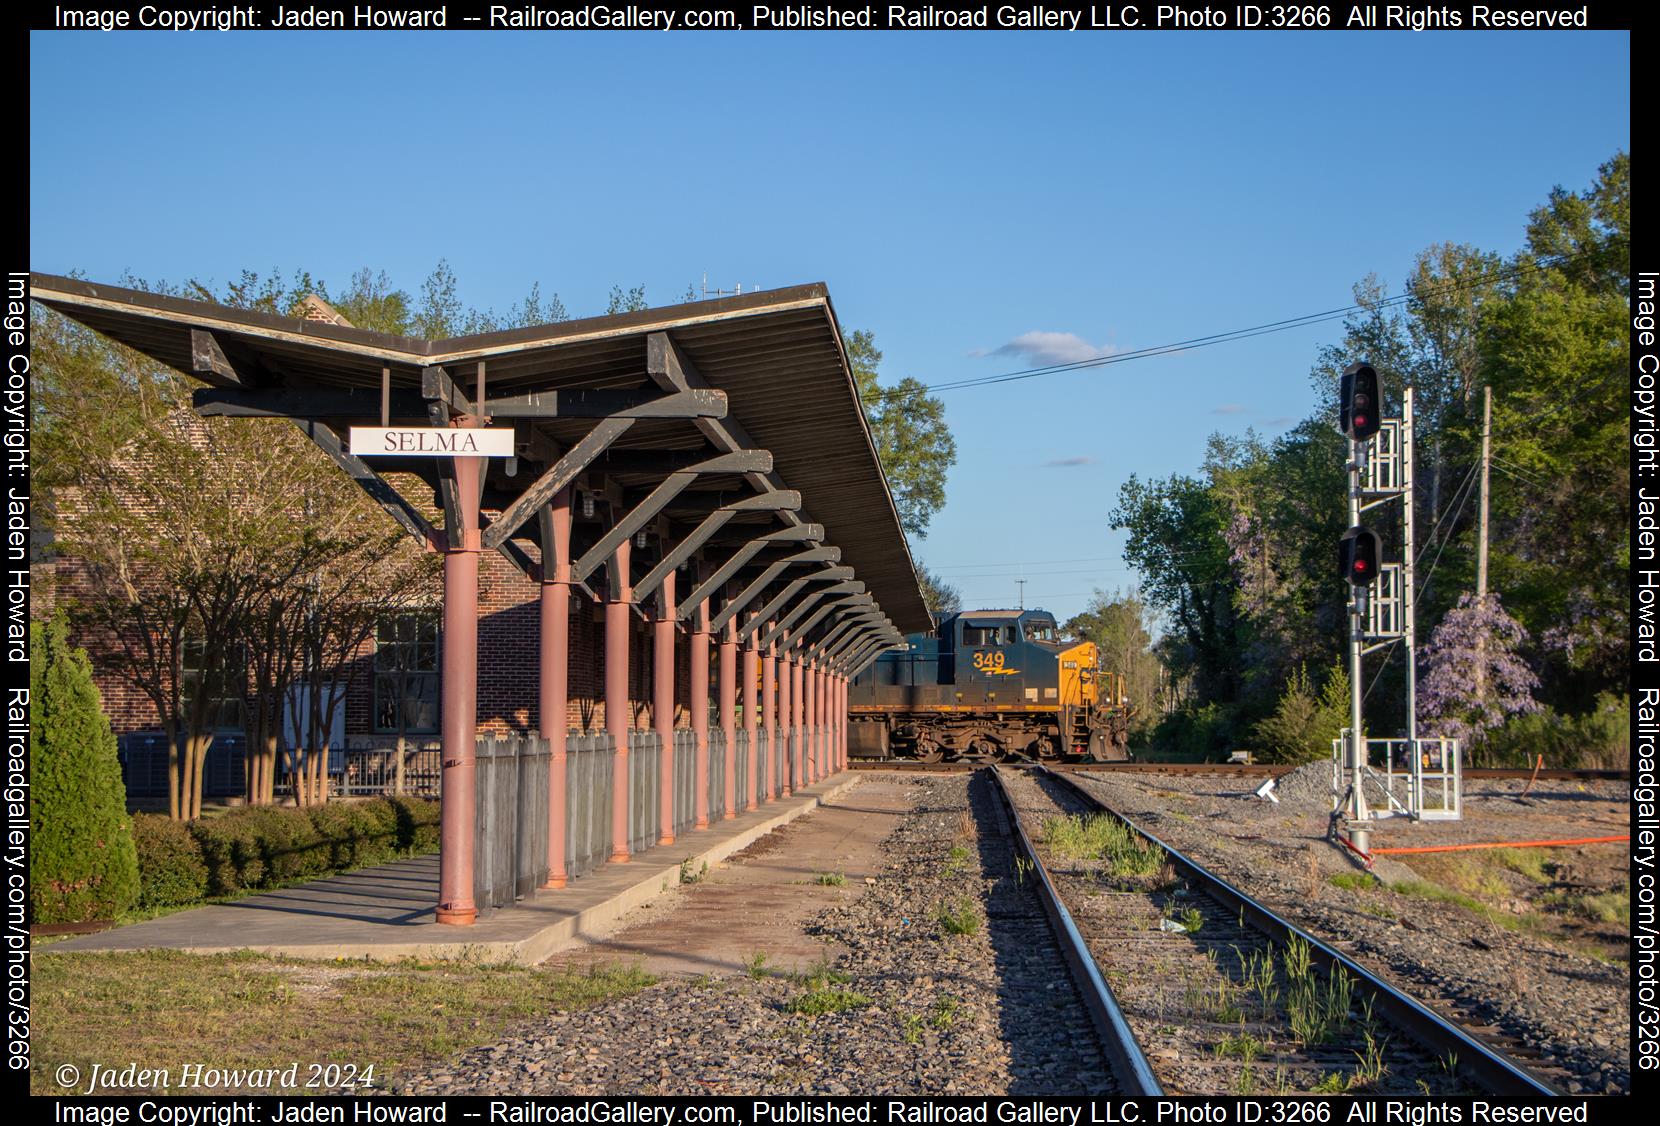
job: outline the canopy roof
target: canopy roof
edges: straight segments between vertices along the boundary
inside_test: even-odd
[[[305,320],[37,273],[30,297],[207,385],[196,397],[203,413],[241,413],[246,403],[284,401],[296,417],[322,418],[333,427],[379,424],[385,378],[392,422],[428,425],[436,394],[459,413],[471,412],[478,366],[483,363],[487,412],[516,429],[521,462],[552,464],[593,430],[606,411],[593,403],[644,403],[677,389],[698,388],[724,393],[722,412],[703,417],[639,415],[587,469],[583,482],[623,499],[654,488],[677,466],[740,449],[771,451],[771,472],[706,473],[662,510],[653,528],[689,529],[717,508],[758,492],[799,491],[801,504],[795,510],[742,512],[731,525],[755,535],[790,525],[823,525],[823,539],[800,542],[836,547],[890,625],[902,633],[930,628],[914,565],[858,397],[827,288],[814,284],[628,313],[441,340],[402,337],[314,320]],[[538,471],[497,459],[490,464],[484,501],[486,510],[507,510],[538,479]],[[528,520],[511,535],[536,542],[536,520]],[[408,469],[410,461],[363,459],[383,469]],[[447,377],[448,392],[435,391],[434,368]],[[780,556],[758,555],[751,567]],[[422,472],[437,484],[436,467]]]

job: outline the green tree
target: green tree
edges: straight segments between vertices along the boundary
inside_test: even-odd
[[[937,621],[942,616],[960,611],[962,607],[960,591],[956,587],[940,578],[925,565],[918,561],[917,572],[926,607]]]
[[[1298,665],[1287,679],[1274,712],[1256,725],[1252,733],[1258,756],[1266,762],[1301,763],[1328,759],[1332,752],[1332,742],[1348,724],[1350,717],[1350,680],[1342,664],[1332,665],[1323,685],[1316,691],[1307,675],[1306,666]]]
[[[890,487],[903,530],[910,536],[924,538],[933,515],[945,504],[946,477],[957,456],[956,444],[945,418],[944,405],[938,396],[929,395],[924,384],[907,376],[891,387],[882,386],[878,372],[883,353],[876,348],[873,333],[860,329],[845,338],[847,356],[872,433],[874,445]]]
[[[113,732],[104,714],[86,653],[68,643],[66,621],[60,612],[49,622],[30,625],[31,919],[36,924],[75,923],[114,919],[136,902],[139,890],[137,861]]]
[[[1158,697],[1163,671],[1162,663],[1154,648],[1152,609],[1137,590],[1109,594],[1097,588],[1084,611],[1065,622],[1065,631],[1070,635],[1096,643],[1103,667],[1124,677],[1126,695],[1133,706],[1132,723],[1139,727],[1152,723],[1160,713]]]

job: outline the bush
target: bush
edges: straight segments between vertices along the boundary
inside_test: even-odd
[[[394,811],[398,833],[398,847],[400,851],[421,853],[433,851],[440,845],[440,805],[434,801],[404,796],[396,796],[385,799]]]
[[[330,862],[330,851],[304,810],[269,806],[245,809],[228,815],[242,820],[254,835],[264,868],[263,882],[269,886],[327,873]]]
[[[68,645],[66,620],[60,613],[48,623],[30,622],[30,784],[32,789],[30,874],[32,918],[38,924],[79,923],[114,919],[137,902],[140,888],[136,853],[113,732],[104,714],[85,651]]]
[[[1583,715],[1562,715],[1550,708],[1511,717],[1505,725],[1490,732],[1481,745],[1467,750],[1471,766],[1496,767],[1532,767],[1538,755],[1544,755],[1546,767],[1560,769],[1625,769],[1630,761],[1631,710],[1629,697],[1602,693],[1590,713]]]
[[[1236,745],[1237,716],[1233,707],[1213,702],[1197,708],[1185,708],[1165,716],[1153,730],[1148,740],[1146,757],[1152,760],[1204,762],[1222,760]]]
[[[1252,734],[1259,758],[1270,763],[1303,763],[1328,759],[1332,753],[1332,741],[1340,736],[1350,719],[1350,683],[1346,671],[1339,664],[1331,670],[1323,687],[1316,694],[1304,668],[1300,666],[1289,677],[1274,713],[1255,725]]]
[[[255,830],[255,823],[245,815],[247,811],[234,811],[218,818],[204,818],[190,823],[190,830],[199,845],[208,876],[208,894],[215,896],[230,895],[242,890],[258,888],[266,881],[266,870],[259,837]]]
[[[186,824],[162,815],[140,813],[133,816],[132,829],[136,850],[140,889],[138,905],[145,908],[157,908],[192,904],[204,897],[208,886],[208,872],[197,843]]]
[[[398,814],[384,800],[365,803],[330,803],[312,808],[307,811],[318,834],[328,845],[331,866],[337,869],[354,868],[383,862],[393,857],[397,852]]]

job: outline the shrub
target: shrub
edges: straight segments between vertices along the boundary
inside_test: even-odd
[[[1544,756],[1547,768],[1620,769],[1629,764],[1631,723],[1630,698],[1605,692],[1597,698],[1595,709],[1584,715],[1563,715],[1550,708],[1511,717],[1503,727],[1490,731],[1484,743],[1470,752],[1470,765],[1501,767],[1531,767],[1539,754]]]
[[[438,847],[440,838],[440,804],[429,800],[405,796],[397,796],[385,799],[392,808],[396,819],[399,851],[423,853],[432,851]]]
[[[228,815],[240,819],[254,835],[264,868],[264,884],[273,885],[322,874],[328,871],[330,861],[329,848],[321,838],[304,810],[268,806],[245,809]]]
[[[208,873],[197,842],[185,824],[162,815],[140,813],[133,816],[132,829],[136,850],[140,889],[138,905],[145,908],[156,908],[191,904],[203,898],[208,888]]]
[[[388,802],[378,801],[363,803],[330,803],[312,808],[307,811],[318,834],[328,845],[331,866],[338,869],[354,868],[383,862],[396,854],[398,834],[398,815]]]
[[[1257,723],[1252,733],[1260,758],[1265,762],[1302,763],[1326,759],[1331,756],[1332,741],[1339,736],[1350,720],[1350,682],[1346,671],[1340,663],[1331,670],[1322,688],[1316,693],[1304,667],[1298,666],[1288,679],[1274,713]]]
[[[85,651],[68,645],[66,619],[60,614],[47,623],[30,623],[30,784],[32,789],[30,874],[32,919],[41,924],[76,923],[113,919],[136,903],[140,888],[136,854],[113,732],[104,714]]]
[[[261,844],[255,821],[246,816],[247,811],[234,811],[220,817],[199,819],[190,823],[190,830],[199,845],[208,876],[208,894],[215,896],[230,895],[242,890],[258,888],[266,881],[266,871]]]

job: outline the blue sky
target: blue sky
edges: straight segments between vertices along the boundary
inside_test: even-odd
[[[603,312],[609,288],[644,284],[652,304],[672,303],[707,272],[711,288],[827,282],[845,330],[870,329],[885,353],[884,374],[941,383],[1105,351],[1143,348],[1343,306],[1356,279],[1375,271],[1396,293],[1417,251],[1442,240],[1508,253],[1521,246],[1526,215],[1555,185],[1583,189],[1614,151],[1630,146],[1630,36],[1623,33],[525,33],[35,34],[31,42],[30,265],[39,271],[225,281],[242,269],[305,268],[335,285],[368,264],[413,292],[441,256],[451,262],[468,303],[505,309],[537,281],[577,315]],[[1194,470],[1209,432],[1277,434],[1311,410],[1310,363],[1339,330],[1330,323],[1227,345],[945,395],[960,454],[942,511],[916,553],[978,605],[1013,605],[1024,573],[1026,602],[1068,615],[1082,608],[1093,588],[1133,584],[1107,519],[1122,480]]]

